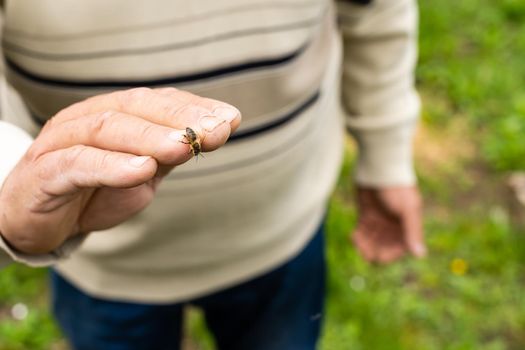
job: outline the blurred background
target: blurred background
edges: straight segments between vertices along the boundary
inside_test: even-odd
[[[425,200],[425,230],[431,256],[422,261],[407,259],[389,266],[377,266],[366,264],[348,244],[348,235],[356,223],[353,190],[342,180],[332,199],[328,221],[329,297],[321,350],[471,349],[510,350],[525,349],[525,28],[525,0],[470,0],[454,1],[426,0],[421,2],[420,58],[417,74],[417,82],[424,106],[415,147],[418,174]],[[48,312],[46,270],[12,265],[0,272],[0,350],[68,349]],[[184,350],[210,350],[213,343],[203,326],[202,318],[197,310],[189,310]],[[350,176],[355,155],[354,145],[350,140],[342,178]]]

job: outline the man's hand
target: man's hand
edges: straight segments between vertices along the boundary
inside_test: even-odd
[[[352,236],[352,240],[363,257],[369,262],[389,263],[402,257],[408,252],[419,258],[426,256],[426,248],[423,236],[421,212],[422,212],[422,202],[417,186],[397,187],[378,189],[358,188],[357,192],[358,212],[358,225]]]
[[[188,143],[184,143],[185,128],[190,127],[199,134],[203,151],[212,151],[223,145],[240,123],[240,113],[236,108],[221,102],[204,98],[172,88],[156,89],[139,88],[97,96],[75,104],[61,111],[47,123],[28,151],[7,178],[0,192],[0,233],[18,251],[33,254],[50,252],[72,235],[110,228],[126,220],[143,209],[151,202],[160,179],[174,167],[189,160],[192,156]]]

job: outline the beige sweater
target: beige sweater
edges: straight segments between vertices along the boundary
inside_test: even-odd
[[[370,5],[357,5],[345,0],[339,5],[340,29],[336,24],[336,8],[329,0],[294,0],[272,1],[248,0],[126,0],[73,2],[64,0],[6,1],[4,24],[5,81],[2,85],[2,119],[35,135],[41,124],[65,106],[94,94],[135,86],[173,86],[233,104],[241,110],[244,122],[224,148],[175,169],[163,182],[153,203],[135,218],[111,230],[90,234],[84,242],[77,237],[46,256],[22,256],[0,241],[6,257],[34,265],[58,262],[57,268],[69,280],[92,295],[135,301],[160,302],[184,300],[218,290],[272,269],[298,253],[309,240],[324,215],[326,203],[338,174],[342,153],[344,121],[339,107],[341,96],[347,113],[346,124],[358,141],[360,152],[356,176],[362,185],[379,186],[412,184],[415,180],[411,162],[411,137],[418,113],[419,101],[413,87],[413,70],[416,54],[416,8],[412,0],[376,0]],[[27,137],[2,137],[13,134],[13,126],[0,122],[0,150],[3,168],[8,170],[28,145]]]

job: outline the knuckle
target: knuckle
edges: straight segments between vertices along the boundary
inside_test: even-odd
[[[154,124],[147,124],[143,126],[142,126],[138,132],[139,136],[139,139],[146,140],[150,137],[154,135],[155,135],[155,131],[156,127]]]
[[[115,96],[117,104],[121,110],[126,110],[131,106],[138,101],[146,99],[152,96],[153,92],[151,88],[143,87],[138,87],[132,89],[116,92]]]
[[[60,124],[60,119],[57,114],[49,119],[44,125],[41,131],[41,133],[46,133],[53,129],[58,125]]]
[[[135,88],[124,91],[122,95],[123,101],[128,102],[128,103],[138,99],[142,99],[152,95],[152,89],[145,87],[137,87],[139,88]]]
[[[86,149],[84,146],[80,145],[76,145],[71,147],[64,153],[64,155],[59,162],[59,166],[63,171],[66,170],[70,169],[81,159],[85,157],[86,155]]]
[[[180,90],[174,87],[163,87],[165,88],[160,88],[155,91],[158,91],[160,94],[165,95],[174,95],[180,92]]]
[[[113,117],[115,113],[112,111],[107,111],[100,114],[98,114],[94,116],[88,116],[89,120],[88,124],[91,131],[95,135],[103,131],[108,126],[109,122],[109,120]]]
[[[94,169],[102,169],[109,165],[113,164],[117,161],[116,160],[112,153],[107,152],[105,152],[96,158],[95,162]]]
[[[29,163],[33,163],[37,161],[45,152],[45,148],[39,143],[35,141],[29,148],[26,152],[23,158],[23,159]]]

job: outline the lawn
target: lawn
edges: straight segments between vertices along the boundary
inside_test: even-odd
[[[418,86],[425,105],[415,147],[419,180],[425,199],[425,230],[431,256],[421,261],[406,259],[390,266],[376,266],[365,263],[347,241],[356,218],[352,189],[346,180],[352,171],[355,149],[350,140],[341,180],[331,202],[328,223],[329,294],[321,350],[370,349],[374,350],[467,349],[525,349],[525,236],[523,222],[525,207],[510,209],[514,200],[507,184],[510,173],[525,169],[525,86],[525,2],[521,0],[473,0],[451,1],[427,0],[421,2],[420,60],[417,73]],[[0,272],[0,349],[66,349],[65,345],[47,311],[46,270],[33,270],[19,266],[12,266]],[[202,327],[202,319],[197,310],[191,310],[186,349],[211,349],[211,340]]]

